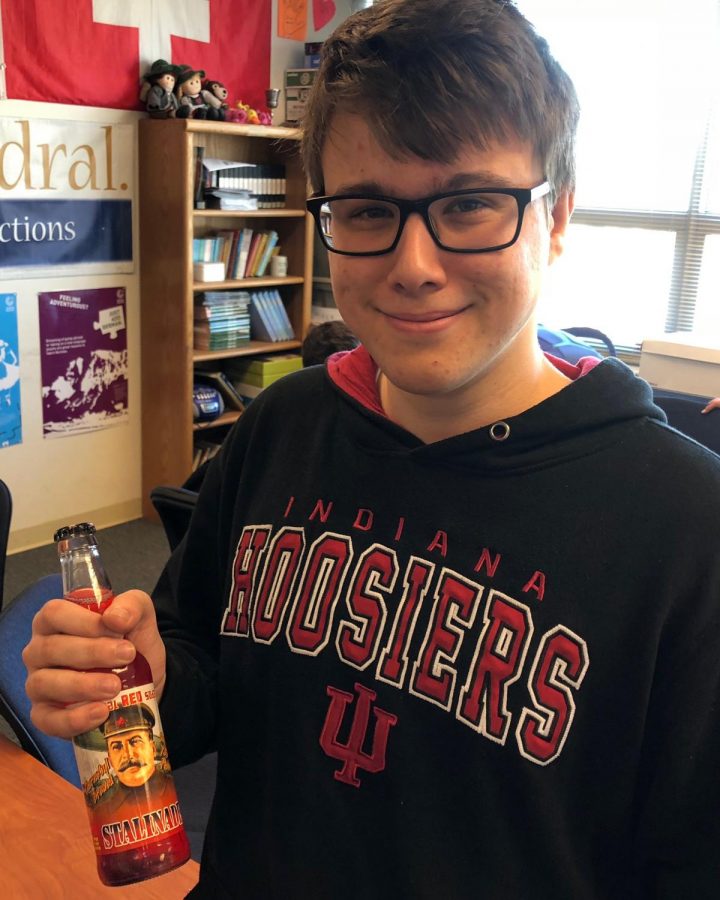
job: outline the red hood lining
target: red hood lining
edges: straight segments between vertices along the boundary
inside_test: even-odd
[[[377,382],[377,365],[362,345],[353,350],[338,352],[329,357],[326,364],[329,376],[337,386],[369,410],[383,416],[387,417],[380,401]],[[574,381],[586,374],[602,361],[598,358],[590,356],[581,358],[577,364],[573,364],[545,352],[546,358],[564,375]]]

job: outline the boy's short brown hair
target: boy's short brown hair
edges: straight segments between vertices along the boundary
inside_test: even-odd
[[[369,122],[381,147],[395,159],[409,154],[423,159],[453,162],[462,143],[470,142],[482,150],[492,140],[504,141],[514,136],[531,142],[554,194],[575,188],[574,142],[579,106],[572,82],[551,54],[546,42],[510,0],[382,0],[350,17],[323,43],[320,67],[304,119],[303,158],[314,192],[325,191],[320,157],[335,113],[359,113]]]

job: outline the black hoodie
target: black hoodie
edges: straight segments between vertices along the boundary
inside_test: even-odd
[[[218,784],[195,897],[292,898],[550,898],[717,897],[720,893],[720,477],[719,457],[668,427],[645,382],[616,360],[604,361],[540,404],[502,423],[427,445],[386,418],[378,405],[373,363],[362,348],[282,379],[251,403],[208,472],[189,534],[171,561],[154,598],[168,651],[168,677],[161,710],[174,766],[219,749]]]

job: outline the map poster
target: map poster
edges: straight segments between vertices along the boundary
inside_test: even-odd
[[[10,293],[0,293],[0,448],[22,443],[19,357],[17,311],[17,295]]]
[[[39,293],[39,315],[44,437],[53,437],[89,432],[128,421],[128,370],[125,287]]]

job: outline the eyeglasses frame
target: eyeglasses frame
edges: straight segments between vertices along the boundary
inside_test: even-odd
[[[313,216],[319,236],[326,249],[340,255],[359,257],[387,255],[395,250],[401,238],[407,219],[411,213],[419,213],[436,245],[444,251],[463,254],[495,252],[510,247],[517,241],[521,231],[526,208],[529,204],[551,192],[550,183],[546,180],[532,188],[498,188],[486,187],[474,189],[469,188],[436,194],[415,200],[409,200],[381,195],[352,193],[348,194],[313,196],[306,201],[306,209]],[[502,244],[487,248],[477,249],[452,248],[443,244],[435,230],[429,215],[429,206],[437,200],[469,194],[481,194],[483,193],[502,194],[514,197],[518,207],[518,218],[517,227],[512,239]],[[330,245],[323,231],[320,219],[321,207],[326,203],[333,200],[351,200],[354,199],[365,199],[392,203],[399,208],[400,216],[396,237],[391,246],[381,251],[352,251],[338,250]]]

